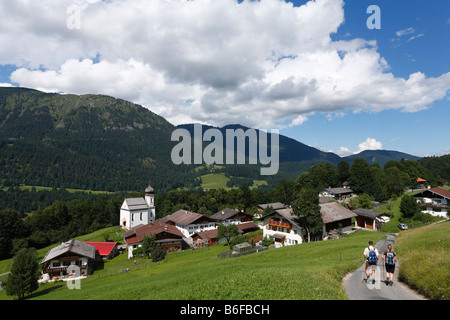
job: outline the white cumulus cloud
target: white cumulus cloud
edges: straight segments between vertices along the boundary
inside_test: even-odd
[[[358,149],[357,153],[367,150],[381,150],[382,148],[382,143],[378,141],[375,139],[369,137],[363,142],[358,145]]]
[[[315,0],[298,7],[280,0],[246,1],[239,3],[235,0],[119,0],[102,1],[94,0],[60,0],[18,1],[0,1],[0,49],[0,64],[15,64],[19,68],[11,74],[11,81],[26,87],[36,88],[41,90],[81,94],[92,93],[106,94],[138,103],[163,116],[175,124],[196,121],[218,125],[234,123],[257,127],[296,126],[303,124],[309,114],[319,112],[341,115],[348,111],[397,109],[412,112],[425,109],[435,101],[445,97],[450,87],[450,72],[433,79],[418,71],[407,78],[400,78],[389,72],[389,63],[379,54],[376,42],[359,39],[332,41],[332,36],[345,21],[343,0]],[[66,24],[68,17],[67,8],[74,5],[80,6],[80,29],[69,30]],[[414,30],[405,29],[397,32],[401,35],[413,34]]]
[[[327,150],[324,148],[319,148],[323,151],[333,152],[334,153],[342,157],[348,156],[351,155],[358,154],[363,151],[368,150],[382,150],[383,146],[382,142],[376,140],[376,139],[368,137],[367,139],[359,144],[358,145],[358,150],[354,151],[351,151],[348,147],[342,146],[340,148]]]

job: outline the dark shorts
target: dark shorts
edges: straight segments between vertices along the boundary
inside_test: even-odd
[[[396,264],[392,265],[385,264],[385,266],[386,272],[390,273],[394,273],[395,269],[395,265]]]

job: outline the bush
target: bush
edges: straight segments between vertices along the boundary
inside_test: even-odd
[[[264,237],[261,242],[262,246],[269,246],[274,243],[274,240],[268,237]]]
[[[151,252],[151,257],[153,262],[157,262],[162,260],[166,258],[166,250],[158,247],[155,247]]]
[[[242,235],[238,235],[240,236],[235,236],[230,242],[229,247],[230,245],[230,249],[232,249],[234,245],[236,245],[247,241],[246,237]]]

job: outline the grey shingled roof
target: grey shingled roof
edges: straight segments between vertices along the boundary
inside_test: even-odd
[[[327,188],[327,189],[320,191],[322,192],[326,191],[336,195],[337,194],[346,194],[354,192],[349,188]]]
[[[362,208],[358,208],[352,211],[358,215],[367,217],[375,219],[373,218],[375,218],[382,215],[386,215],[391,216],[390,214],[383,212],[367,209]]]
[[[343,220],[358,216],[353,212],[345,208],[336,202],[330,202],[328,203],[320,204],[322,219],[324,223],[328,223]],[[300,217],[294,216],[292,214],[292,208],[288,208],[284,209],[276,210],[260,218],[259,220],[264,220],[266,217],[277,213],[284,218],[293,224],[297,225],[297,226],[301,227]]]
[[[257,206],[262,209],[266,209],[268,207],[272,207],[273,211],[274,210],[284,209],[285,207],[286,206],[282,203],[278,202],[274,203],[260,204]]]
[[[95,259],[95,255],[96,247],[78,240],[72,239],[48,251],[41,263],[47,262],[60,256],[66,253],[71,253],[77,255],[83,256],[91,259]]]
[[[126,198],[125,201],[130,211],[135,210],[137,210],[148,209],[149,207],[147,203],[144,198]]]
[[[330,203],[320,204],[321,209],[322,219],[324,223],[329,223],[347,219],[358,216],[355,213],[336,202],[328,202]]]
[[[160,220],[161,222],[165,223],[170,222],[184,226],[188,226],[188,225],[206,221],[214,222],[214,220],[202,214],[197,213],[188,211],[186,210],[181,209],[167,216],[166,216]]]
[[[212,215],[210,218],[216,220],[226,220],[233,216],[237,213],[239,213],[240,212],[234,209],[226,208]]]

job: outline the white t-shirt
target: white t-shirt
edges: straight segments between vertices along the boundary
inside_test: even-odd
[[[379,255],[379,254],[377,249],[372,246],[368,246],[370,247],[366,247],[364,251],[364,256],[367,258],[369,255],[369,251],[370,251],[374,250],[378,259]]]

